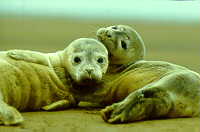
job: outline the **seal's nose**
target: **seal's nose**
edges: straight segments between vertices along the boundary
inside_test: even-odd
[[[97,31],[96,35],[99,36],[103,35],[106,31],[106,29],[105,28],[101,28],[98,30]]]
[[[90,75],[93,71],[93,69],[86,69],[86,72]]]

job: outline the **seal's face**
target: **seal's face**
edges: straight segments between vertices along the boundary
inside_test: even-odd
[[[100,28],[97,32],[97,36],[98,40],[102,42],[108,49],[109,53],[110,61],[111,64],[126,64],[136,60],[136,59],[140,59],[143,58],[144,54],[144,45],[142,40],[137,32],[132,29],[131,27],[123,25],[119,25],[115,26],[111,26],[104,28]]]
[[[71,76],[74,81],[80,84],[86,84],[92,82],[97,82],[101,80],[104,73],[105,74],[106,73],[108,66],[108,54],[107,50],[103,44],[95,39],[82,38],[72,42],[67,48],[65,51],[66,52],[65,57],[66,60],[67,58],[65,65]]]

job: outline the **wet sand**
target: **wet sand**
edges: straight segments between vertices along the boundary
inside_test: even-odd
[[[85,131],[90,132],[88,131],[95,132],[119,132],[124,131],[141,132],[145,131],[152,132],[200,132],[200,118],[187,118],[167,119],[163,119],[147,121],[142,121],[125,124],[109,124],[103,121],[99,114],[97,110],[70,109],[70,110],[50,112],[26,112],[21,114],[23,115],[25,120],[23,124],[16,126],[0,126],[0,132],[61,132],[72,131],[74,132],[79,131],[83,132]]]

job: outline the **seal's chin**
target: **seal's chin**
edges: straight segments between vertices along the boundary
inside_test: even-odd
[[[103,41],[103,37],[101,35],[97,34],[97,38],[101,43]]]
[[[81,95],[85,95],[85,94],[87,95],[93,93],[97,90],[98,90],[102,83],[100,82],[102,81],[98,81],[93,79],[85,79],[87,78],[83,79],[78,82],[74,82],[72,83],[72,87],[71,91],[77,94],[77,92],[79,96]]]
[[[99,80],[91,78],[84,78],[80,80],[79,79],[78,85],[87,86],[92,86],[93,85],[94,86],[100,82]]]

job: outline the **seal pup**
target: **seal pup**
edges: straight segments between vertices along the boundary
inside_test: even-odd
[[[107,107],[101,111],[101,115],[106,122],[113,123],[131,122],[132,121],[151,119],[162,117],[191,117],[200,115],[200,76],[199,74],[184,67],[173,64],[167,62],[159,61],[145,61],[144,58],[145,54],[145,50],[144,43],[141,37],[135,30],[128,26],[124,25],[117,25],[115,26],[111,26],[104,28],[100,28],[97,32],[97,37],[107,48],[109,52],[109,58],[110,64],[109,68],[110,73],[115,74],[119,74],[118,72],[121,72],[117,79],[113,80],[113,84],[111,89],[115,92],[115,94],[111,94],[113,99],[118,100],[118,99],[123,100]]]
[[[140,36],[131,27],[120,25],[101,29],[96,33],[99,38],[108,49],[110,55],[109,60],[110,60],[109,71],[104,76],[102,80],[103,82],[98,85],[94,85],[85,91],[81,91],[81,89],[85,89],[84,85],[74,86],[75,91],[71,92],[81,101],[85,101],[98,103],[102,106],[110,105],[101,111],[101,115],[106,122],[111,123],[132,122],[130,121],[143,120],[164,117],[186,117],[197,116],[199,115],[200,83],[200,75],[184,67],[166,62],[156,61],[146,61],[143,59],[145,52],[144,44]],[[22,53],[18,52],[14,57],[23,59]],[[126,46],[122,43],[126,38]],[[30,61],[34,59],[27,60],[25,61]],[[120,43],[113,43],[118,42]]]
[[[98,83],[101,80],[103,75],[106,71],[108,66],[108,54],[107,50],[104,45],[100,42],[94,39],[86,38],[81,38],[76,40],[75,40],[70,44],[64,50],[54,53],[50,53],[46,54],[44,53],[34,52],[39,63],[34,63],[22,60],[13,59],[9,56],[10,51],[4,51],[0,52],[0,118],[1,123],[5,125],[13,125],[21,123],[23,121],[23,117],[21,115],[18,111],[30,111],[42,109],[45,110],[65,109],[71,106],[76,105],[79,100],[73,93],[72,91],[77,91],[72,88],[81,88],[73,86],[82,86],[82,83],[86,88]],[[33,51],[23,51],[30,55]],[[34,58],[32,61],[35,62]]]

